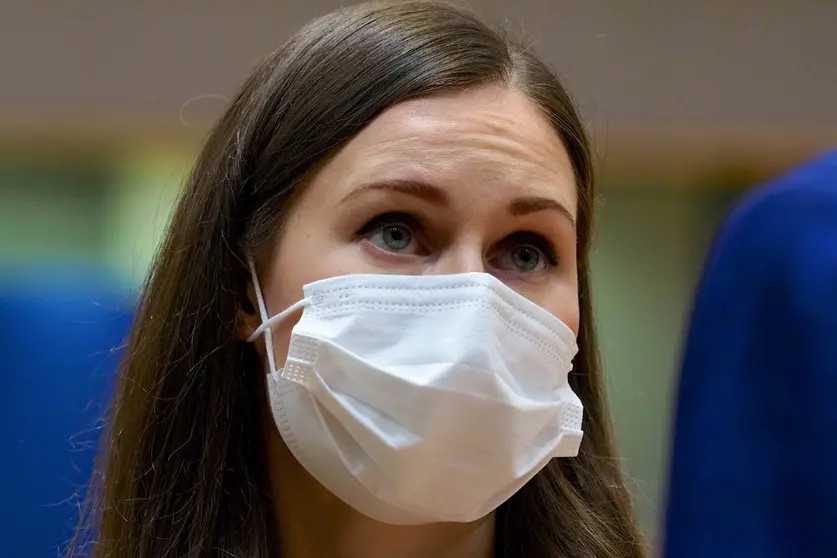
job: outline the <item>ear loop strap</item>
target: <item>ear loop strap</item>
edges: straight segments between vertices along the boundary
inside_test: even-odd
[[[273,317],[269,317],[261,288],[252,258],[248,255],[248,263],[250,270],[258,304],[262,324],[256,329],[246,341],[251,343],[258,339],[263,333],[265,336],[265,343],[270,371],[275,380],[279,373],[275,363],[271,326],[275,325],[283,320],[292,313],[303,307],[307,304],[307,300],[303,299],[295,303]]]

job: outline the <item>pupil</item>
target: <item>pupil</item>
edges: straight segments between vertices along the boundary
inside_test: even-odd
[[[514,257],[516,265],[523,270],[530,271],[536,268],[539,262],[539,256],[537,252],[530,248],[522,248],[514,252]]]
[[[411,233],[402,227],[394,226],[390,226],[385,228],[383,232],[385,243],[391,248],[395,250],[401,250],[405,248],[410,244],[411,238]]]

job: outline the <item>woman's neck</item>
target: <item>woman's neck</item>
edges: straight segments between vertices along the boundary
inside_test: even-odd
[[[326,556],[336,558],[489,558],[493,555],[494,533],[494,514],[475,522],[466,524],[444,523],[410,526],[389,525],[375,521],[354,510],[319,484],[296,460],[286,447],[275,429],[269,429],[267,436],[268,461],[277,523],[277,556],[284,558],[321,558]]]

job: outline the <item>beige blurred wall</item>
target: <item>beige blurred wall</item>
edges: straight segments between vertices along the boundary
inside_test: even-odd
[[[768,172],[796,161],[837,141],[837,75],[833,61],[837,46],[837,3],[832,0],[747,0],[729,1],[613,0],[475,0],[469,3],[492,19],[535,38],[535,46],[565,78],[595,130],[605,164],[621,173],[655,173],[674,185],[716,166],[760,165]],[[242,0],[234,2],[178,1],[116,2],[97,0],[70,3],[57,0],[4,0],[0,8],[0,136],[17,131],[79,135],[80,130],[103,135],[188,135],[179,115],[185,103],[202,95],[230,96],[254,63],[310,18],[347,3],[339,0]],[[209,97],[189,105],[184,116],[191,122],[211,120],[223,104]]]

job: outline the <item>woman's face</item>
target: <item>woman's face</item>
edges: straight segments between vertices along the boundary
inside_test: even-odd
[[[351,140],[311,176],[287,218],[284,230],[268,260],[261,262],[260,275],[269,315],[273,315],[302,298],[304,284],[334,276],[363,273],[420,274],[490,273],[565,322],[577,334],[579,323],[575,222],[577,210],[576,184],[570,160],[557,134],[535,106],[521,94],[500,86],[484,86],[461,92],[426,97],[401,103],[387,110]],[[275,329],[276,363],[284,362],[292,322]]]

